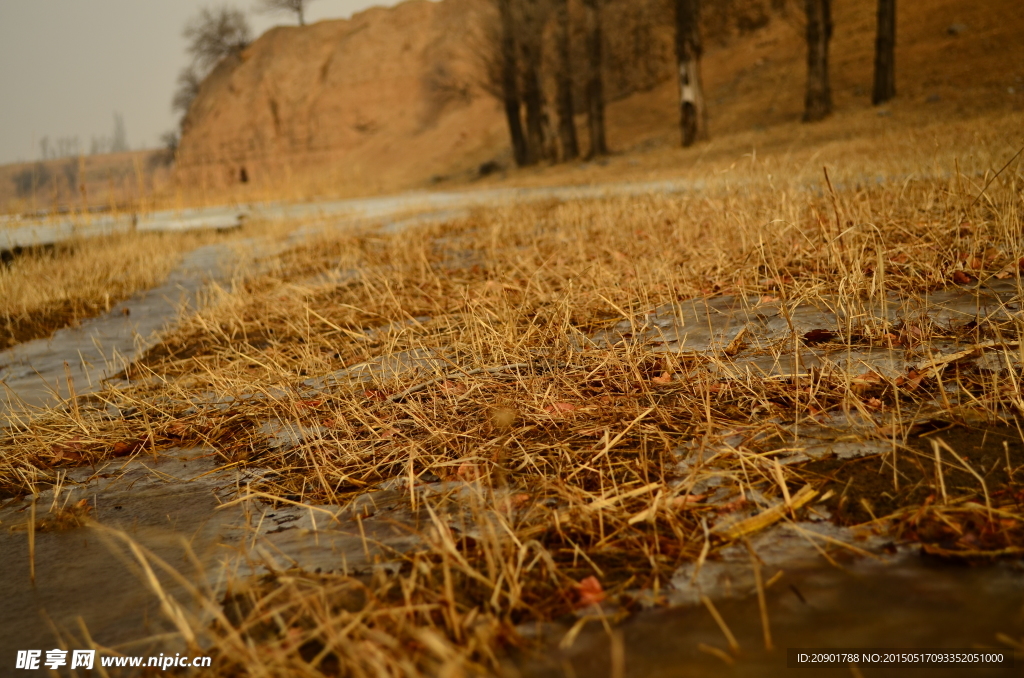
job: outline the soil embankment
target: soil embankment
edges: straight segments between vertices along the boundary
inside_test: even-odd
[[[496,17],[485,0],[416,0],[389,9],[373,8],[348,20],[326,21],[304,27],[278,27],[261,36],[239,58],[225,62],[206,80],[185,124],[177,175],[184,186],[215,192],[227,188],[250,196],[304,198],[322,195],[355,195],[421,185],[447,177],[470,178],[481,163],[495,159],[508,166],[507,134],[497,100],[487,92],[486,53]],[[1014,37],[1024,31],[1024,19],[1013,0],[988,0],[968,6],[949,0],[900,4],[896,99],[882,114],[910,115],[919,122],[1024,109],[1024,44]],[[776,1],[736,0],[710,8],[705,19],[706,51],[703,66],[713,140],[738,134],[782,132],[788,146],[802,111],[805,72],[802,15],[796,4]],[[607,3],[605,82],[611,105],[608,113],[609,141],[615,151],[676,146],[676,86],[673,81],[671,6],[661,0],[638,2]],[[831,50],[833,95],[837,117],[870,109],[876,6],[871,0],[845,0],[834,7],[835,32]],[[583,53],[573,55],[574,64],[583,64]],[[843,135],[858,134],[857,122]]]

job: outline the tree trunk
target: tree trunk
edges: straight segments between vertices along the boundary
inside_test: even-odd
[[[540,72],[542,65],[543,31],[545,20],[544,14],[546,7],[540,0],[522,0],[519,26],[523,60],[522,77],[522,96],[526,114],[527,162],[531,164],[549,158],[547,139],[546,102],[540,79]]]
[[[544,99],[539,77],[539,55],[535,49],[538,45],[530,44],[524,50],[523,85],[523,100],[526,112],[527,154],[527,164],[533,164],[545,158]],[[533,36],[528,36],[527,41],[534,42]]]
[[[896,0],[878,0],[876,49],[875,53],[874,84],[872,98],[873,105],[877,105],[890,100],[895,96],[895,59],[896,23]]]
[[[590,147],[588,159],[608,154],[605,131],[602,63],[602,36],[600,0],[584,0],[586,23],[586,40],[587,66],[586,93]]]
[[[680,94],[680,120],[683,146],[688,147],[707,136],[705,103],[700,73],[700,59],[703,52],[699,27],[700,7],[700,0],[676,0],[676,48]]]
[[[562,152],[560,157],[564,161],[572,161],[579,157],[579,149],[574,117],[573,86],[569,29],[568,0],[558,0],[556,21],[557,25],[558,58],[557,89],[557,103],[559,123],[559,134]]]
[[[807,87],[806,91],[804,121],[809,122],[821,120],[831,112],[832,106],[831,94],[829,82],[828,49],[832,33],[832,26],[830,6],[831,0],[805,0],[805,7],[807,22],[806,36],[808,51],[807,62],[808,66]]]
[[[510,135],[514,159],[518,166],[525,166],[528,161],[527,145],[522,125],[518,80],[519,76],[515,23],[510,0],[498,0],[501,25],[501,70],[503,103]]]

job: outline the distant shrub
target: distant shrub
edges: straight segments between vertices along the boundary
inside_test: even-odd
[[[44,164],[40,162],[30,167],[24,169],[16,173],[12,178],[15,188],[16,194],[20,197],[30,197],[34,191],[37,191],[49,185],[52,180],[52,174]]]

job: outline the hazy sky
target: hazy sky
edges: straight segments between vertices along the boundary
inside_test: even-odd
[[[158,146],[160,134],[174,128],[177,120],[170,107],[178,72],[188,63],[182,31],[186,22],[202,7],[224,4],[224,0],[0,0],[0,163],[38,159],[40,138],[78,136],[83,151],[88,153],[91,137],[111,136],[115,111],[122,114],[131,148]],[[327,18],[343,18],[372,5],[395,5],[399,0],[314,0],[307,11],[307,23]],[[256,36],[275,24],[295,22],[290,15],[253,15],[256,0],[226,0],[228,4],[247,11]]]

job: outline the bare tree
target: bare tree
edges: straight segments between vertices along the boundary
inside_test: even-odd
[[[288,12],[296,14],[300,26],[305,25],[305,8],[314,0],[259,0],[257,7],[257,11],[270,14]]]
[[[170,130],[159,136],[164,149],[172,155],[176,153],[180,142],[180,136],[178,130]]]
[[[574,118],[573,83],[571,59],[568,0],[556,0],[557,49],[558,63],[556,75],[558,116],[559,120],[559,134],[562,151],[561,159],[566,162],[579,158],[579,148]]]
[[[832,103],[829,79],[828,50],[833,28],[831,17],[830,0],[805,0],[806,24],[806,37],[808,50],[807,59],[808,71],[803,121],[808,122],[821,120],[831,112]]]
[[[528,160],[527,145],[521,118],[521,103],[519,89],[519,68],[517,55],[516,22],[511,0],[498,0],[500,27],[500,47],[499,68],[502,99],[509,129],[515,162],[520,166],[526,165]]]
[[[192,63],[181,71],[177,79],[177,85],[172,101],[172,110],[181,113],[180,126],[185,126],[187,115],[205,77],[224,59],[238,54],[251,43],[251,30],[245,16],[240,10],[226,6],[215,8],[204,8],[186,24],[183,34],[188,42],[186,51],[192,58]]]
[[[125,152],[129,150],[129,146],[128,142],[123,117],[120,113],[114,112],[114,127],[110,145],[110,152],[115,153]]]
[[[521,76],[522,84],[521,93],[526,115],[527,164],[533,164],[549,157],[546,131],[545,116],[546,101],[541,83],[540,75],[543,53],[543,30],[547,17],[548,4],[542,0],[520,0],[519,38],[522,54]]]
[[[80,159],[76,158],[70,158],[62,164],[61,169],[64,175],[69,194],[74,195],[79,186],[80,172]]]
[[[20,197],[24,198],[33,196],[37,190],[44,188],[50,184],[52,179],[52,175],[48,168],[41,162],[37,162],[34,166],[24,169],[12,176],[12,182],[14,183],[16,194]]]
[[[197,72],[203,77],[224,58],[241,52],[251,41],[251,30],[245,16],[240,10],[226,6],[215,8],[204,8],[185,27],[183,34],[188,42],[187,52],[192,56]]]
[[[192,103],[198,94],[202,79],[194,65],[190,65],[181,71],[177,80],[177,85],[172,102],[172,109],[183,116],[187,115]]]
[[[587,157],[591,158],[608,154],[605,129],[603,78],[602,69],[602,41],[601,8],[602,0],[583,0],[586,20],[586,45],[587,61],[586,98],[590,147]]]
[[[872,102],[874,106],[890,100],[895,96],[895,57],[896,25],[896,0],[878,0],[877,19],[877,29]]]
[[[676,18],[676,33],[675,37],[680,95],[680,121],[682,136],[682,146],[687,147],[707,136],[706,109],[700,70],[700,61],[702,54],[702,44],[699,24],[701,4],[701,0],[675,0]]]

